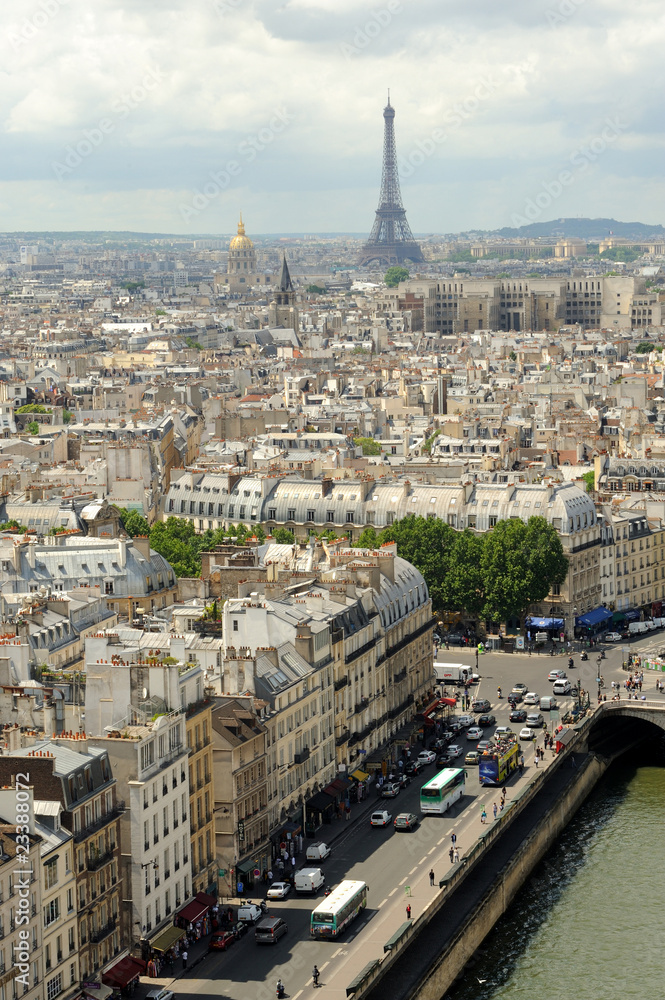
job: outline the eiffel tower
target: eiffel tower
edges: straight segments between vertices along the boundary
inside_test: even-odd
[[[358,260],[359,265],[367,265],[373,263],[391,266],[409,261],[416,262],[424,262],[424,256],[410,229],[402,203],[398,176],[394,130],[395,109],[391,106],[388,94],[388,102],[383,111],[384,128],[383,162],[380,197],[374,224],[368,240],[363,247]]]

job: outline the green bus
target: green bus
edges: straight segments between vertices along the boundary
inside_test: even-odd
[[[344,930],[366,905],[368,890],[368,885],[364,881],[344,880],[311,912],[310,933],[313,937],[324,938],[335,938]]]
[[[438,773],[421,787],[420,794],[420,807],[422,812],[426,814],[444,814],[450,806],[461,798],[465,790],[465,770],[460,768],[446,768]]]

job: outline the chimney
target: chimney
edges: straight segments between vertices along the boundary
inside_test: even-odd
[[[150,545],[149,536],[140,535],[133,538],[133,546],[145,559],[150,560]]]
[[[321,481],[321,495],[323,499],[330,494],[332,487],[333,481],[331,477],[323,477]]]

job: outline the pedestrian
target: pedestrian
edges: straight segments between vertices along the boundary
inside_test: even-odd
[[[505,800],[506,797],[507,791],[505,786],[503,786],[502,789],[502,796]]]
[[[486,813],[484,805],[482,808],[481,815],[481,823],[484,824],[486,823]]]
[[[268,882],[271,883],[272,883],[273,879],[273,873],[271,869],[270,869],[267,876],[268,878]]]
[[[503,811],[504,807],[504,801],[505,800],[501,799],[500,804],[500,811]]]
[[[535,767],[538,768],[539,764],[539,757],[538,753],[536,753],[535,758]]]
[[[453,863],[454,859],[454,848],[451,846],[449,853],[450,860],[451,864]]]
[[[459,861],[459,850],[456,848],[454,852],[454,863],[458,863]]]
[[[296,859],[294,855],[293,857],[292,855],[291,860],[292,871],[295,870],[296,864]]]
[[[319,983],[319,979],[320,973],[317,966],[315,964],[312,971],[313,986],[318,987]]]
[[[453,848],[454,848],[456,844],[457,838],[456,834],[453,832],[451,836],[451,841]]]
[[[494,802],[493,805],[493,809],[494,819],[496,819],[498,810],[496,802]]]
[[[430,886],[434,886],[435,880],[435,874],[433,869],[430,869],[429,875],[430,885]]]
[[[351,810],[349,805],[347,804],[345,808],[346,814],[346,820],[350,822],[351,816]]]
[[[188,956],[188,952],[186,948],[181,953],[183,971],[187,971]]]
[[[406,911],[407,919],[411,920],[411,908],[410,904],[407,904],[406,909]]]

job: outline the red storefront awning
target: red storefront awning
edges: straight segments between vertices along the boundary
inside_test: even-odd
[[[142,959],[131,956],[126,956],[104,973],[102,977],[102,982],[106,985],[115,988],[124,988],[145,972],[146,964]]]
[[[195,898],[177,913],[177,920],[189,923],[195,923],[203,917],[207,912],[209,908],[207,904],[202,903]]]

